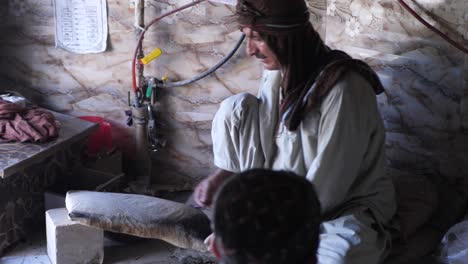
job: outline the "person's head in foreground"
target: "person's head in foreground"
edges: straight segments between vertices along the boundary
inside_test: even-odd
[[[216,194],[213,219],[214,229],[213,253],[220,259],[221,264],[312,264],[316,262],[316,251],[319,243],[320,205],[313,185],[305,179],[291,172],[254,169],[236,175],[227,180]]]

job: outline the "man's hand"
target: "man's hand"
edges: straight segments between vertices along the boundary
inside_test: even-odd
[[[234,173],[220,169],[203,180],[197,185],[194,191],[194,200],[196,204],[202,207],[210,207],[212,204],[214,195],[219,188],[226,179]]]
[[[196,187],[194,193],[194,198],[195,202],[198,206],[205,207],[210,207],[211,205],[213,196],[217,189],[216,185],[213,181],[212,176],[209,176],[199,183]]]

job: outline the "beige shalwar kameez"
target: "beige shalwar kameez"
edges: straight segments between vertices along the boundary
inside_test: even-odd
[[[275,134],[278,119],[281,75],[279,71],[265,71],[258,97],[245,93],[227,98],[222,104],[213,121],[212,134],[215,166],[234,173],[254,168],[268,168],[276,170],[290,170],[307,178],[315,185],[326,221],[321,226],[320,244],[317,255],[319,264],[332,263],[361,263],[369,264],[381,262],[389,246],[389,237],[384,227],[394,214],[396,207],[392,182],[384,173],[384,147],[385,131],[377,108],[376,97],[372,87],[359,74],[352,72],[347,74],[334,86],[321,104],[307,114],[296,131],[288,131],[284,125],[280,124],[279,131]]]

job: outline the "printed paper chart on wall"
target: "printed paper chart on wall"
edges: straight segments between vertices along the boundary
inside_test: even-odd
[[[106,0],[55,0],[55,33],[56,47],[64,49],[71,52],[83,54],[104,52],[106,50],[108,30],[107,25],[107,17]]]

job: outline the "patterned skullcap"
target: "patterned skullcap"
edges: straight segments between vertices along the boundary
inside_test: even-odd
[[[241,25],[241,27],[248,26],[259,32],[274,34],[282,34],[295,31],[306,26],[309,22],[309,12],[304,0],[240,0],[237,5],[236,12],[238,17],[238,21]]]

